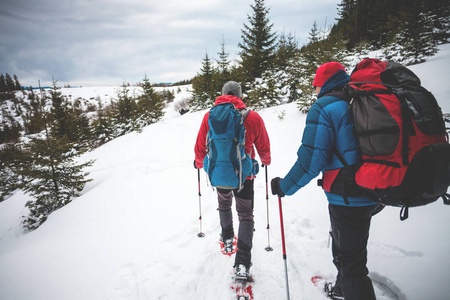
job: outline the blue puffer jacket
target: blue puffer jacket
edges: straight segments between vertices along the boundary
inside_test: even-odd
[[[349,77],[345,71],[340,70],[328,79],[324,84],[318,96],[318,100],[313,104],[307,116],[306,122],[306,126],[303,133],[302,144],[297,152],[298,158],[294,165],[289,172],[280,183],[281,190],[287,195],[292,195],[324,171],[342,168],[342,164],[333,152],[333,146],[343,156],[347,163],[351,165],[358,163],[361,159],[361,154],[358,142],[354,133],[354,126],[352,114],[348,109],[349,103],[333,95],[326,96],[330,92],[342,89],[349,80]],[[377,204],[366,197],[348,197],[351,206],[362,206]],[[326,192],[329,203],[337,205],[346,205],[342,196]]]

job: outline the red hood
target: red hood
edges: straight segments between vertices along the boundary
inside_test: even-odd
[[[224,103],[232,103],[237,109],[241,109],[246,108],[246,106],[242,100],[242,99],[239,98],[231,95],[222,95],[216,99],[215,104],[216,105]]]

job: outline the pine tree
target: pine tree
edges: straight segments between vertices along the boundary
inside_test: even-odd
[[[21,90],[22,88],[22,87],[19,81],[17,76],[14,74],[13,77],[14,77],[15,89],[16,90]]]
[[[42,116],[42,108],[41,99],[34,92],[32,88],[28,93],[29,108],[25,114],[25,120],[24,125],[26,134],[33,134],[41,132],[44,128],[44,122]]]
[[[230,53],[227,53],[225,48],[226,44],[225,40],[222,37],[222,41],[220,45],[221,47],[221,51],[217,53],[219,57],[220,58],[216,61],[217,63],[216,78],[215,82],[216,82],[215,86],[216,86],[215,90],[220,90],[223,85],[224,84],[229,81],[233,79],[231,77],[230,66],[230,62],[228,58],[229,54]]]
[[[135,99],[129,95],[129,91],[128,84],[123,83],[121,87],[117,92],[117,102],[114,106],[115,122],[115,127],[117,131],[116,135],[119,136],[138,129],[138,126],[136,122],[137,118],[137,105]]]
[[[3,74],[0,74],[0,95],[1,93],[3,97],[3,92],[4,94],[7,90],[5,78]],[[5,100],[2,96],[2,99],[0,100]]]
[[[96,100],[98,104],[97,109],[96,118],[92,121],[93,134],[95,137],[95,141],[96,141],[94,146],[99,146],[114,138],[114,118],[115,120],[114,111],[111,104],[105,108],[100,97],[97,97]]]
[[[21,132],[23,129],[21,125],[12,113],[14,113],[10,110],[7,110],[5,106],[1,106],[0,110],[1,114],[0,129],[0,144],[11,142],[17,140],[21,136]]]
[[[69,136],[69,132],[70,130],[69,126],[68,113],[66,109],[66,103],[65,99],[60,90],[60,87],[57,86],[57,81],[53,79],[52,82],[52,87],[49,92],[51,101],[51,111],[50,120],[52,123],[52,130],[57,136],[61,138],[65,136]]]
[[[85,163],[77,164],[74,159],[83,153],[74,149],[74,144],[69,141],[66,135],[60,136],[56,130],[50,130],[50,113],[45,108],[46,106],[44,102],[42,113],[45,125],[44,135],[32,138],[26,147],[30,158],[30,164],[22,173],[24,180],[23,190],[34,198],[26,203],[26,206],[29,210],[29,215],[23,217],[22,224],[26,230],[33,230],[39,227],[42,223],[46,221],[49,215],[56,210],[70,203],[74,198],[79,196],[86,183],[92,180],[86,178],[89,174],[83,171],[84,168],[92,165],[93,161],[89,161]]]
[[[320,40],[319,29],[316,21],[314,21],[313,26],[309,34],[309,39],[308,37],[309,43],[309,44],[313,44],[319,42]]]
[[[31,195],[34,199],[26,203],[26,206],[30,212],[28,216],[24,217],[22,224],[28,230],[34,230],[47,220],[48,216],[53,212],[71,202],[74,198],[79,196],[84,187],[92,179],[85,179],[89,174],[83,171],[84,168],[92,165],[92,161],[80,164],[75,163],[75,158],[81,154],[75,152],[65,138],[59,138],[55,136],[51,136],[47,133],[45,139],[33,138],[28,146],[32,157],[32,164],[29,171],[26,175],[28,179],[28,183],[24,187],[25,192]]]
[[[161,91],[156,93],[159,95],[159,96],[161,103],[170,103],[174,101],[175,97],[175,96],[174,92],[168,89],[164,89]]]
[[[314,24],[310,34],[310,39],[308,44],[302,48],[299,60],[301,64],[297,68],[300,79],[299,86],[302,92],[300,97],[297,102],[299,105],[299,109],[303,112],[307,112],[316,99],[316,95],[315,90],[312,85],[317,68],[324,63],[334,61],[339,62],[347,69],[349,68],[349,64],[347,61],[348,53],[345,46],[346,41],[335,34],[334,36],[328,35],[326,38],[317,40],[315,33],[318,32],[316,23]]]
[[[151,85],[149,80],[145,74],[143,82],[141,86],[143,90],[142,96],[138,97],[137,108],[138,118],[141,122],[141,126],[145,126],[156,122],[162,118],[164,114],[163,110],[164,106],[159,95],[155,91]]]
[[[278,73],[272,69],[263,73],[260,78],[256,78],[253,82],[248,85],[248,95],[245,101],[247,105],[253,107],[251,108],[257,109],[274,106],[281,104],[282,97],[284,94],[282,91],[282,81],[277,77]]]
[[[3,144],[0,150],[0,202],[6,200],[16,189],[20,188],[23,183],[23,179],[21,175],[24,169],[26,169],[29,164],[29,160],[26,152],[23,151],[19,143],[11,142],[13,143],[9,143]]]
[[[298,47],[298,43],[293,35],[290,32],[287,36],[284,32],[279,36],[278,44],[277,42],[275,53],[275,65],[277,70],[283,70],[289,66],[291,62],[299,51]]]
[[[84,146],[89,147],[88,143],[92,137],[92,129],[90,125],[90,121],[85,110],[82,105],[81,98],[79,98],[74,100],[72,104],[68,103],[69,118],[69,124],[71,131],[70,140],[79,144],[78,146],[80,147]]]
[[[437,44],[444,44],[450,42],[450,6],[448,0],[431,0],[423,2],[427,9],[430,13],[428,14],[432,17],[434,32],[434,38]]]
[[[218,91],[214,89],[214,80],[215,74],[214,70],[212,66],[211,60],[208,55],[207,52],[203,61],[201,70],[193,80],[193,96],[192,100],[190,104],[191,109],[195,111],[205,109],[213,106],[216,96],[220,95]]]
[[[270,24],[270,21],[268,17],[269,9],[265,7],[264,0],[255,0],[254,5],[250,5],[253,10],[253,14],[247,16],[250,25],[244,24],[244,29],[241,30],[242,43],[238,43],[241,50],[240,55],[242,62],[243,71],[245,75],[245,81],[250,82],[254,81],[255,78],[260,78],[264,72],[268,70],[272,65],[274,57],[274,53],[276,42],[276,33],[272,33],[273,24]]]
[[[8,73],[6,73],[5,76],[5,80],[6,88],[7,92],[11,92],[15,90],[16,90],[16,86],[14,81]]]
[[[299,89],[299,79],[298,62],[300,50],[298,47],[298,43],[295,38],[290,32],[287,36],[284,32],[279,37],[275,54],[275,79],[277,82],[279,95],[287,100],[288,103],[292,102],[298,99],[300,90]]]
[[[418,63],[425,61],[427,57],[432,56],[437,53],[437,44],[434,38],[434,23],[431,13],[422,2],[415,1],[412,5],[400,13],[401,19],[404,22],[401,22],[393,40],[393,45],[390,46],[391,56],[397,54],[402,58],[398,61],[407,65]],[[395,48],[399,49],[396,52]]]

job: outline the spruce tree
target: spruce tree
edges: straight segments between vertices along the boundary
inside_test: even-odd
[[[117,91],[117,101],[114,106],[115,121],[116,135],[119,136],[135,130],[138,126],[136,122],[137,118],[137,104],[134,98],[129,95],[129,90],[128,85],[124,82],[121,87]]]
[[[385,46],[384,52],[387,58],[408,65],[418,63],[425,61],[427,57],[432,56],[437,53],[437,41],[434,35],[434,15],[422,1],[413,1],[408,6],[403,8],[398,14],[397,18],[391,17],[387,25],[391,30],[388,35],[390,43]]]
[[[92,137],[92,130],[88,116],[87,118],[87,113],[83,107],[81,100],[83,100],[80,98],[73,100],[73,103],[68,103],[69,118],[69,125],[71,129],[71,134],[70,138],[72,142],[79,144],[78,147],[85,147],[83,146],[89,147],[89,143]]]
[[[207,53],[206,53],[202,63],[202,67],[200,71],[197,75],[193,80],[193,96],[192,100],[190,104],[191,109],[195,111],[205,109],[213,106],[216,96],[220,95],[218,91],[214,89],[214,82],[215,72],[212,66],[212,62]]]
[[[299,52],[298,43],[295,38],[291,33],[287,35],[283,32],[279,37],[275,53],[275,71],[274,78],[277,83],[279,96],[285,98],[288,103],[292,102],[298,99],[300,91],[299,88],[299,73],[298,66]]]
[[[90,161],[85,163],[77,164],[75,158],[81,154],[73,150],[66,138],[60,138],[47,133],[45,138],[33,138],[28,146],[32,161],[31,167],[26,175],[28,182],[24,187],[25,192],[35,198],[25,204],[29,211],[29,215],[24,217],[22,224],[28,230],[34,230],[47,220],[48,216],[53,212],[71,202],[75,197],[79,197],[86,183],[92,180],[86,178],[89,174],[83,171],[84,168],[90,166],[94,162]]]
[[[269,9],[265,7],[264,0],[255,0],[254,4],[250,5],[253,11],[253,15],[247,15],[249,25],[244,24],[244,29],[241,30],[241,35],[242,41],[239,45],[240,50],[241,48],[240,56],[242,63],[243,71],[245,75],[245,81],[251,82],[256,78],[260,78],[264,72],[268,70],[272,65],[274,57],[274,53],[276,44],[276,33],[272,32],[273,23],[271,25],[268,17]]]
[[[74,159],[83,153],[74,149],[74,144],[69,141],[67,135],[60,135],[56,127],[51,127],[51,123],[56,123],[54,116],[50,119],[50,112],[46,110],[47,105],[43,102],[42,114],[45,126],[44,135],[33,137],[26,147],[30,158],[30,165],[23,171],[24,183],[23,190],[34,198],[25,205],[29,210],[29,215],[23,217],[22,224],[26,230],[33,230],[39,227],[42,223],[46,221],[49,215],[56,210],[70,203],[74,198],[79,196],[86,183],[92,180],[85,178],[89,175],[83,169],[91,165],[93,161],[79,164]]]
[[[40,103],[41,99],[36,95],[31,88],[28,94],[29,108],[25,115],[25,121],[24,125],[26,134],[33,134],[41,132],[44,128],[44,123],[42,115],[42,109],[41,111],[42,104]]]
[[[16,141],[10,143],[2,144],[2,147],[0,149],[0,202],[6,200],[14,191],[22,186],[23,182],[23,176],[24,170],[28,168],[30,164],[29,159],[28,153],[22,150],[22,145]]]
[[[288,67],[299,51],[298,47],[298,43],[295,38],[295,36],[290,33],[287,36],[284,32],[280,35],[276,46],[275,53],[275,65],[277,70],[283,70]]]
[[[0,144],[11,142],[17,140],[21,135],[23,129],[21,125],[18,121],[16,117],[16,113],[4,106],[1,106],[0,110],[1,114],[0,127]]]
[[[0,93],[2,96],[2,98],[0,100],[4,100],[3,93],[6,93],[7,90],[5,78],[3,74],[0,74]]]
[[[245,103],[255,109],[257,109],[274,106],[281,104],[282,97],[284,94],[282,90],[282,82],[278,76],[278,72],[272,69],[270,69],[263,73],[261,77],[256,79],[248,85],[247,98],[245,99]]]
[[[335,61],[340,63],[347,69],[350,67],[346,57],[350,54],[346,51],[345,43],[346,43],[345,39],[329,35],[325,38],[321,39],[317,37],[316,33],[318,32],[316,23],[314,23],[310,33],[310,38],[308,44],[301,49],[301,53],[299,58],[301,66],[297,67],[300,80],[299,86],[302,92],[300,97],[297,102],[299,105],[299,109],[303,112],[307,112],[316,99],[316,95],[315,90],[312,85],[317,68],[324,63]]]
[[[162,118],[164,114],[163,110],[164,106],[159,95],[155,91],[146,75],[141,86],[143,91],[142,95],[138,97],[137,107],[138,119],[140,120],[141,126],[145,126],[156,122]]]
[[[60,90],[61,88],[57,86],[57,81],[53,79],[52,82],[52,88],[49,90],[51,103],[51,110],[50,121],[52,122],[51,129],[57,136],[61,138],[65,136],[69,136],[70,134],[69,114],[67,111],[67,104],[65,99]]]
[[[16,90],[21,90],[22,88],[22,87],[19,81],[17,76],[14,74],[13,77],[14,77],[15,89]]]
[[[114,127],[114,122],[115,118],[114,111],[111,105],[104,107],[104,106],[100,97],[96,97],[97,105],[97,109],[96,118],[92,121],[93,134],[95,138],[95,146],[99,146],[114,138],[115,137],[114,132],[115,132]]]
[[[426,60],[426,57],[432,56],[437,53],[437,47],[433,35],[433,22],[431,12],[426,10],[423,3],[417,3],[411,7],[408,15],[405,16],[407,26],[404,26],[402,31],[399,36],[398,43],[402,46],[401,55],[407,58],[406,64],[413,64],[422,62]]]
[[[448,0],[432,0],[424,2],[424,4],[429,14],[432,18],[434,31],[434,38],[437,44],[444,44],[450,42],[450,6]]]
[[[221,90],[221,87],[227,82],[233,79],[234,78],[231,78],[230,66],[230,62],[228,58],[229,54],[230,53],[227,53],[225,48],[226,44],[225,40],[222,37],[222,41],[220,45],[221,47],[221,51],[217,53],[219,57],[220,58],[216,61],[217,63],[216,78],[215,82],[216,90]]]
[[[16,90],[16,85],[14,81],[8,73],[5,73],[5,80],[6,88],[7,92],[11,92],[15,90]]]

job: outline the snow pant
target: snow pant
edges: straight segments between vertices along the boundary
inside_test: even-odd
[[[224,239],[231,238],[234,234],[232,214],[231,208],[233,196],[234,195],[236,203],[236,208],[239,220],[238,240],[237,245],[238,249],[236,253],[235,264],[245,264],[249,269],[251,262],[251,254],[254,224],[253,207],[254,209],[254,179],[250,180],[246,180],[242,190],[238,192],[238,189],[232,190],[217,189],[218,196],[220,224],[222,229],[222,235]]]
[[[341,289],[345,300],[376,300],[375,295],[371,279],[368,277],[367,260],[367,247],[370,225],[372,216],[381,210],[379,205],[366,206],[360,207],[352,207],[329,204],[329,211],[331,224],[332,246],[333,262],[338,270],[338,274],[336,283]]]

